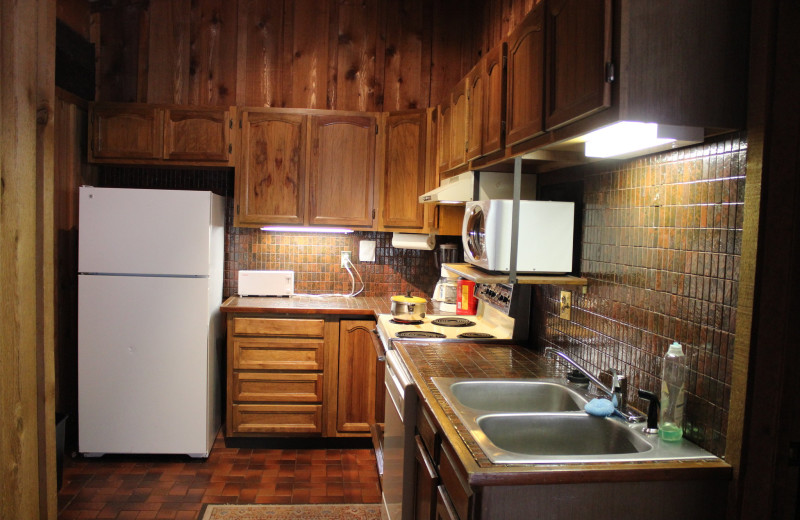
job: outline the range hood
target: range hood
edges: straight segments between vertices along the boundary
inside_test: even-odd
[[[475,200],[500,199],[513,199],[513,185],[514,173],[504,172],[470,171],[441,181],[440,187],[419,196],[419,203],[446,204],[459,204]],[[527,174],[522,176],[521,195],[521,200],[536,200],[536,176]]]

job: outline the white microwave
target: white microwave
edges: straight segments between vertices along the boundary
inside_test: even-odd
[[[521,200],[519,211],[519,226],[516,271],[520,272],[558,274],[572,271],[572,259],[574,224],[574,203],[553,201]],[[510,272],[512,211],[513,200],[495,199],[467,202],[462,228],[462,239],[466,262],[491,271]]]

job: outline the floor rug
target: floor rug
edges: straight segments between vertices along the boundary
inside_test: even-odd
[[[198,520],[334,520],[381,520],[380,504],[308,504],[286,505],[242,505],[220,504],[208,504],[201,510]]]

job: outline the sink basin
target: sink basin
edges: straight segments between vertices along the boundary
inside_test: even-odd
[[[478,410],[494,412],[541,412],[580,411],[587,402],[582,396],[573,390],[560,384],[543,381],[521,380],[462,380],[451,383],[448,389],[451,396],[463,406]]]
[[[479,417],[476,421],[478,426],[489,441],[502,450],[528,455],[557,456],[605,455],[641,453],[652,450],[653,446],[638,436],[624,424],[615,420],[593,417],[583,414],[509,414],[497,415],[493,414]]]
[[[482,379],[433,377],[432,381],[463,425],[491,462],[501,464],[555,464],[704,459],[716,459],[714,455],[684,439],[678,442],[664,442],[656,436],[642,433],[643,423],[629,423],[614,417],[601,418],[588,415],[582,408],[589,401],[581,388],[551,379]]]

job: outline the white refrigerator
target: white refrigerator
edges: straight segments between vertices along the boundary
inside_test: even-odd
[[[219,362],[223,346],[221,314],[224,256],[224,198],[205,191],[185,191],[81,187],[79,214],[78,402],[79,452],[92,457],[108,453],[145,454],[187,454],[194,457],[207,457],[221,423],[221,394]]]

